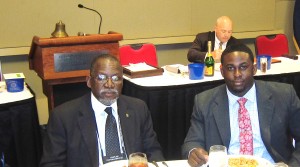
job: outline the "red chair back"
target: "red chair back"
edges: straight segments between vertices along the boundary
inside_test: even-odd
[[[153,44],[149,43],[144,43],[146,44],[128,45],[124,45],[119,48],[120,54],[119,52],[121,66],[122,65],[129,65],[129,63],[139,63],[144,62],[148,64],[149,65],[156,66],[157,68],[158,64],[156,52],[156,48]]]
[[[267,54],[272,56],[273,57],[277,57],[281,56],[285,54],[289,54],[289,49],[287,37],[283,34],[278,34],[274,35],[262,35],[257,37],[255,41],[255,47],[257,56],[258,55],[263,54]]]

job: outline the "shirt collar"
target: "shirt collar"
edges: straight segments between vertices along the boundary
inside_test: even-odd
[[[219,45],[220,41],[216,35],[216,32],[215,35],[215,43],[219,44],[217,46]],[[222,43],[223,46],[227,44],[228,40],[227,42]]]
[[[255,102],[256,100],[256,88],[255,83],[254,83],[250,90],[243,96],[245,98],[249,101],[251,102]],[[229,105],[232,105],[238,102],[237,101],[240,97],[233,95],[229,90],[227,86],[226,85],[226,89],[229,101]]]
[[[95,115],[104,115],[106,114],[104,110],[105,110],[107,106],[108,107],[110,106],[108,106],[105,105],[98,101],[94,95],[93,94],[92,92],[91,94],[91,98],[92,108],[94,109]],[[110,105],[111,108],[112,107],[113,110],[112,111],[113,115],[117,115],[117,102],[114,102],[114,103]]]

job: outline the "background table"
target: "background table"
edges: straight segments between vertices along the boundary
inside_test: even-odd
[[[15,93],[9,93],[3,90],[0,94],[0,135],[0,152],[5,152],[5,159],[6,163],[12,167],[37,167],[41,157],[42,153],[42,145],[39,125],[36,104],[34,95],[32,91],[26,87],[23,92]],[[0,83],[1,87],[4,83]]]
[[[216,72],[214,77],[206,77],[202,80],[190,81],[187,76],[175,75],[171,75],[167,72],[160,76],[132,79],[128,78],[124,79],[123,94],[139,98],[146,102],[152,114],[154,129],[157,133],[159,142],[162,146],[165,157],[169,160],[181,159],[181,146],[183,142],[190,125],[190,118],[194,102],[194,96],[199,93],[206,90],[217,86],[224,83],[223,79],[219,71]],[[300,84],[298,76],[300,76],[300,61],[283,58],[277,58],[283,61],[280,63],[272,64],[271,68],[265,75],[259,71],[255,77],[257,79],[283,82],[293,84],[299,96],[300,92],[299,88]]]

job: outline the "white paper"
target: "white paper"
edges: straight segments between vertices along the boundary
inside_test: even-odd
[[[127,66],[123,67],[133,72],[142,71],[153,70],[157,69],[145,63],[138,63],[136,64],[129,64],[129,66]]]

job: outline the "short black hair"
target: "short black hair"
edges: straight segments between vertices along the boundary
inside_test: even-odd
[[[243,52],[247,53],[249,56],[251,61],[254,63],[254,57],[253,53],[250,48],[245,45],[246,44],[239,43],[234,45],[233,45],[226,47],[226,48],[223,52],[221,56],[221,64],[223,64],[224,58],[227,54],[231,53],[236,51]]]
[[[98,56],[93,59],[91,63],[90,70],[90,72],[91,76],[93,71],[94,73],[95,65],[99,59],[107,59],[113,62],[116,62],[119,67],[119,68],[122,72],[122,67],[119,60],[116,56],[109,54],[102,54]]]

